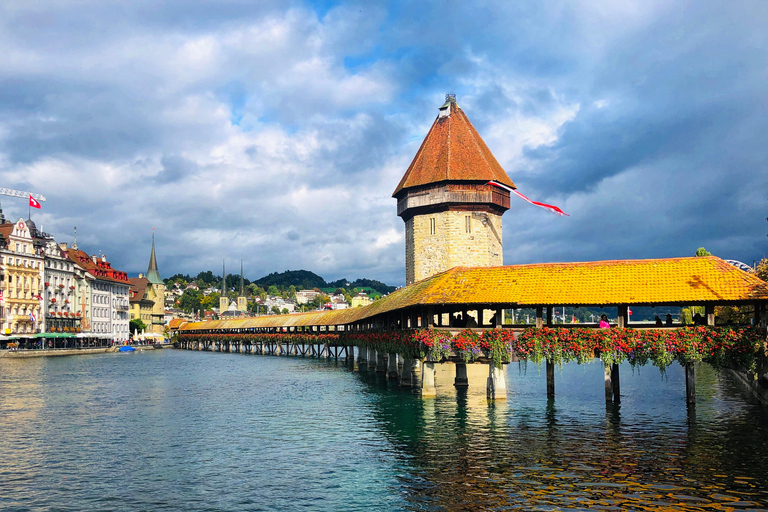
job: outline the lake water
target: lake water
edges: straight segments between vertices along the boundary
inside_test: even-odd
[[[485,397],[484,366],[478,369],[477,383],[466,394],[453,391],[447,370],[438,374],[438,398],[422,400],[387,383],[376,375],[351,372],[344,364],[301,358],[164,350],[131,353],[0,361],[0,510],[68,511],[105,510],[239,511],[244,510],[328,511],[343,510],[753,510],[768,506],[768,413],[745,398],[734,383],[703,366],[697,369],[697,405],[694,412],[686,410],[683,371],[675,364],[664,378],[650,365],[634,372],[622,365],[622,406],[605,407],[601,364],[567,365],[556,372],[557,400],[547,402],[544,369],[510,365],[507,375],[508,401],[489,405]]]

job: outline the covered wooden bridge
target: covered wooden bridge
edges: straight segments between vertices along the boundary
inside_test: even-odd
[[[502,315],[505,310],[525,308],[535,311],[536,326],[552,325],[552,310],[558,307],[616,307],[618,312],[617,328],[649,328],[648,324],[630,324],[629,306],[703,306],[705,323],[715,326],[715,307],[727,305],[752,308],[754,326],[766,328],[768,296],[768,284],[716,257],[701,257],[639,260],[621,260],[575,263],[554,263],[475,268],[456,267],[398,290],[366,307],[352,309],[189,323],[179,328],[181,348],[233,351],[222,335],[249,333],[331,333],[404,330],[428,327],[456,332],[466,327],[482,330],[495,328],[519,331],[530,325],[505,323]],[[428,361],[415,362],[407,361],[398,367],[398,354],[372,354],[367,348],[359,347],[357,353],[359,363],[376,361],[376,367],[403,382],[403,374],[417,375],[420,381],[413,384],[429,395],[432,369]],[[502,371],[490,364],[488,387],[491,398],[504,398],[505,392]],[[606,371],[606,396],[618,400],[618,367]],[[323,351],[335,350],[335,356],[354,357],[354,349],[330,346]],[[554,395],[554,370],[548,365],[548,375],[552,375],[550,389]],[[460,362],[457,366],[457,384],[461,383],[462,374]],[[281,349],[277,343],[274,348],[260,347],[262,353]],[[574,324],[580,328],[597,324]]]

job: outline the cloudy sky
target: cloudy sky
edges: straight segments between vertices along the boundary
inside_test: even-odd
[[[220,269],[224,257],[233,271],[243,257],[248,279],[287,269],[310,269],[328,279],[365,277],[404,284],[404,228],[391,195],[435,118],[446,93],[451,91],[521,192],[536,200],[557,204],[572,216],[560,218],[517,199],[504,217],[504,264],[688,256],[702,245],[718,256],[751,262],[768,254],[768,3],[763,1],[481,2],[348,2],[100,0],[40,1],[3,0],[0,11],[0,186],[42,193],[48,199],[32,219],[60,241],[70,242],[76,225],[79,245],[90,253],[105,253],[115,266],[132,274],[146,270],[153,226],[156,230],[159,264],[162,275]],[[27,217],[26,200],[0,196],[6,217]]]

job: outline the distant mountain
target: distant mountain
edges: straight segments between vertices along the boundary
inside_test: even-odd
[[[311,271],[301,270],[290,270],[280,273],[272,273],[252,282],[265,289],[272,285],[287,288],[293,285],[298,289],[304,289],[323,288],[328,286],[324,279]]]
[[[252,282],[265,289],[272,285],[283,288],[287,288],[293,285],[298,290],[302,289],[325,288],[344,288],[348,290],[355,288],[371,288],[377,291],[381,294],[388,294],[397,289],[393,286],[389,286],[384,283],[374,280],[359,278],[351,282],[345,279],[341,279],[331,282],[327,282],[320,276],[310,271],[302,270],[291,270],[280,273],[272,273]]]
[[[359,278],[349,283],[345,278],[328,283],[328,287],[343,288],[350,290],[354,288],[372,288],[382,294],[388,294],[396,290],[397,288],[393,286],[389,286],[382,282],[363,278]]]

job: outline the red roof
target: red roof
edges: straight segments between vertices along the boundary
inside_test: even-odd
[[[91,274],[98,279],[116,282],[123,284],[131,284],[128,279],[127,273],[112,268],[110,263],[99,258],[94,262],[92,257],[83,251],[70,248],[67,252],[67,257],[72,261],[78,264]]]
[[[393,194],[395,196],[404,189],[446,181],[496,181],[513,188],[517,188],[499,163],[455,100],[450,99],[445,107],[449,109],[450,115],[439,115],[433,124],[417,153]]]

